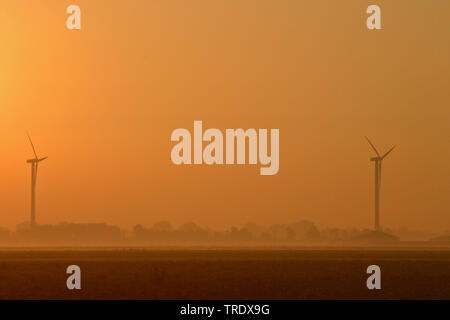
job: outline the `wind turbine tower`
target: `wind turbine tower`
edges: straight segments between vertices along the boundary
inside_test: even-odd
[[[373,161],[375,165],[375,200],[374,204],[375,208],[375,218],[374,225],[375,231],[381,231],[380,222],[380,198],[381,178],[382,160],[393,150],[395,146],[394,146],[381,157],[379,153],[375,147],[370,140],[366,137],[367,141],[376,153],[376,157],[370,158],[370,161]]]
[[[31,139],[29,134],[27,133],[30,143],[32,147],[35,158],[31,159],[28,159],[27,162],[31,164],[31,211],[30,224],[32,228],[36,226],[36,205],[35,201],[36,191],[36,182],[37,178],[38,166],[39,162],[40,162],[48,158],[49,157],[39,158],[38,157]]]

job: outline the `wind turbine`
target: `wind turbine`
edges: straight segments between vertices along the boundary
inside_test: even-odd
[[[35,158],[31,159],[28,159],[26,162],[31,164],[31,216],[30,223],[31,227],[35,227],[36,225],[35,199],[35,194],[37,175],[38,167],[38,163],[48,158],[49,157],[39,158],[38,157],[34,147],[33,143],[29,134],[27,132],[28,138],[32,147]]]
[[[396,147],[394,146],[382,156],[381,157],[379,153],[377,150],[370,140],[366,137],[366,138],[368,142],[375,152],[377,156],[375,157],[370,158],[370,161],[374,161],[375,167],[375,221],[374,223],[375,231],[379,231],[381,230],[380,225],[379,209],[381,208],[379,206],[380,198],[381,178],[382,160]]]

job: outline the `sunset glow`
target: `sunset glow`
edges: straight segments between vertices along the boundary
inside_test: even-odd
[[[409,1],[379,1],[386,11],[381,32],[369,34],[363,19],[366,5],[364,1],[347,1],[345,8],[333,1],[155,1],[133,0],[134,6],[124,6],[122,1],[77,1],[83,8],[83,29],[74,33],[65,29],[65,1],[48,0],[44,6],[37,1],[7,1],[0,15],[2,47],[0,58],[0,225],[11,228],[29,219],[29,168],[25,162],[32,154],[26,135],[29,131],[39,152],[50,157],[39,168],[37,199],[39,224],[54,224],[61,221],[80,222],[106,222],[126,227],[165,220],[177,225],[190,221],[206,226],[223,229],[253,221],[264,224],[287,223],[308,219],[320,226],[370,228],[373,222],[373,169],[369,159],[373,155],[363,136],[368,135],[383,151],[395,144],[398,149],[383,163],[382,224],[391,227],[442,231],[450,228],[450,182],[449,120],[450,22],[444,15],[450,8],[448,1],[421,1],[406,11]],[[280,169],[277,175],[261,177],[253,166],[176,166],[170,160],[170,134],[174,129],[190,127],[198,119],[204,119],[204,128],[280,128]]]

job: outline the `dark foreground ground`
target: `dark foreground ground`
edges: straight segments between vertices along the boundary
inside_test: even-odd
[[[120,249],[0,249],[0,299],[381,299],[450,299],[450,251],[443,249],[435,250],[373,249],[211,249]],[[69,291],[66,287],[66,267],[73,264],[79,265],[82,271],[82,289]],[[381,282],[382,290],[367,290],[366,285],[366,267],[372,264],[380,265],[382,273]]]

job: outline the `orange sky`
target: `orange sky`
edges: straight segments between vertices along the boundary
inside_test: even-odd
[[[31,133],[39,155],[50,157],[39,166],[37,193],[37,223],[78,222],[105,222],[130,227],[138,223],[146,225],[165,219],[176,225],[189,221],[219,229],[252,221],[264,224],[293,222],[307,218],[319,226],[354,227],[373,227],[373,163],[369,162],[372,152],[363,137],[367,134],[382,151],[396,143],[397,149],[384,161],[381,206],[382,226],[442,231],[450,228],[450,153],[449,148],[450,76],[450,1],[375,1],[382,9],[382,31],[368,31],[365,26],[365,8],[374,1],[208,0],[59,1],[3,0],[0,18],[0,226],[12,227],[29,219],[30,168],[25,161],[33,156],[25,133]],[[193,120],[202,120],[205,128],[280,128],[280,172],[273,176],[259,176],[259,166],[175,166],[170,160],[170,132],[180,127],[192,130]],[[66,6],[77,3],[82,9],[82,31],[66,30]]]

